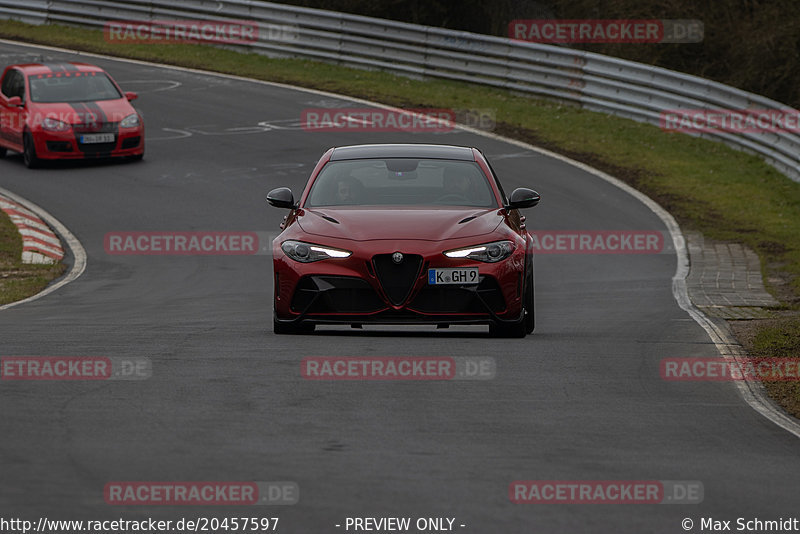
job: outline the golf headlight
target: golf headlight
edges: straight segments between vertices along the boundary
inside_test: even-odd
[[[289,240],[281,244],[281,249],[292,259],[300,262],[307,263],[318,261],[331,258],[348,258],[353,252],[299,241],[293,241]]]
[[[49,117],[42,120],[42,126],[45,130],[57,132],[62,132],[70,130],[70,125],[62,121]]]
[[[513,253],[515,247],[512,241],[498,241],[494,242],[478,245],[445,251],[444,255],[450,258],[465,258],[492,263],[500,261],[505,259]]]
[[[123,119],[120,123],[120,127],[125,128],[131,128],[138,127],[140,123],[138,114],[131,114]]]

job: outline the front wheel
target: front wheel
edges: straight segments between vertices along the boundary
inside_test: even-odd
[[[525,294],[524,298],[525,318],[524,322],[526,330],[526,334],[531,334],[535,328],[535,314],[534,307],[535,303],[534,290],[534,279],[532,269],[526,283]]]
[[[526,277],[523,296],[523,307],[522,311],[523,317],[518,322],[512,323],[494,323],[490,325],[490,335],[494,337],[511,338],[523,338],[534,331],[535,326],[534,303],[534,293],[533,274],[531,270]]]
[[[489,330],[490,336],[502,338],[524,338],[528,333],[525,319],[509,324],[507,323],[496,323],[490,324]]]
[[[27,168],[31,169],[39,167],[40,161],[36,154],[35,146],[33,138],[30,133],[25,133],[23,139],[23,162]]]

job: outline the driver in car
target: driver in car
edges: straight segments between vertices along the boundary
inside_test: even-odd
[[[341,179],[337,184],[336,195],[336,202],[339,204],[357,204],[358,201],[355,189],[356,188],[355,179],[351,178]]]
[[[443,190],[441,198],[447,198],[453,200],[463,200],[473,202],[476,196],[472,181],[469,176],[461,173],[457,169],[446,168],[444,172],[443,181]]]

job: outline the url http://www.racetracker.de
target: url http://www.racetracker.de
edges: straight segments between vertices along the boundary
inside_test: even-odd
[[[228,518],[206,517],[183,518],[175,520],[155,520],[150,518],[133,520],[120,519],[110,520],[52,520],[42,516],[35,521],[18,518],[0,518],[0,532],[23,533],[36,532],[46,534],[85,532],[89,534],[100,534],[124,532],[152,533],[161,532],[214,532],[221,531],[244,532],[277,532],[279,521],[279,517],[232,517]]]

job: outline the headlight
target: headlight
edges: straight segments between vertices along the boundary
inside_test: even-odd
[[[350,256],[352,252],[299,241],[287,241],[281,244],[282,250],[291,258],[299,262],[308,263],[331,258],[346,258]]]
[[[444,255],[450,258],[467,258],[484,262],[489,262],[491,263],[501,261],[511,255],[515,247],[513,242],[509,241],[499,241],[495,242],[446,251],[445,250]]]
[[[42,126],[45,130],[57,132],[62,132],[70,130],[70,125],[66,123],[53,118],[48,117],[43,120]]]
[[[140,123],[138,114],[131,114],[123,119],[120,123],[120,127],[125,128],[131,128],[138,127]]]

